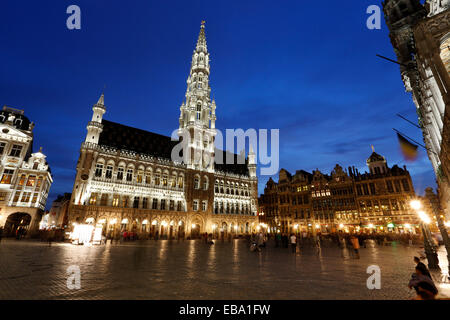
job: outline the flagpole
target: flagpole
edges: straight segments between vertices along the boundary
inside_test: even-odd
[[[421,127],[409,120],[401,115],[397,113],[396,115],[409,123],[418,128],[421,129]]]
[[[424,148],[424,149],[433,153],[436,154],[434,151],[421,144],[413,139],[400,132],[394,128],[393,129],[394,131],[399,134],[413,142]]]

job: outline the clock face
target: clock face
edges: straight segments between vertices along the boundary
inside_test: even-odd
[[[86,174],[82,174],[84,175],[81,175],[81,179],[84,180],[86,180],[90,177]]]

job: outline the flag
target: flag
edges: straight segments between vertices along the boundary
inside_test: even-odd
[[[399,142],[401,151],[403,154],[406,160],[411,161],[413,161],[417,158],[418,154],[418,150],[417,152],[418,145],[416,145],[412,143],[400,134],[397,131],[397,135]]]

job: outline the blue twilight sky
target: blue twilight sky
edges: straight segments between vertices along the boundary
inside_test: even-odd
[[[86,125],[92,114],[92,107],[105,85],[106,119],[143,129],[167,135],[178,127],[179,107],[184,98],[191,57],[198,34],[201,20],[206,20],[206,36],[211,58],[211,79],[212,94],[217,103],[217,127],[221,129],[232,128],[280,128],[280,167],[293,172],[300,169],[311,171],[317,168],[328,174],[337,162],[345,168],[353,164],[362,171],[366,170],[365,161],[371,152],[371,145],[388,160],[388,164],[408,165],[418,194],[428,186],[435,187],[433,170],[424,150],[419,150],[419,159],[412,163],[404,163],[393,127],[422,142],[421,131],[394,115],[399,113],[412,120],[417,120],[411,96],[405,92],[397,65],[377,58],[376,53],[395,58],[384,20],[381,30],[367,30],[366,25],[366,7],[382,1],[266,1],[168,1],[44,0],[36,1],[2,0],[0,4],[0,104],[24,109],[28,117],[36,123],[34,150],[42,146],[51,166],[54,178],[48,205],[60,193],[71,192],[80,145],[86,134]],[[76,3],[81,9],[81,30],[67,30],[66,25],[66,7]],[[259,192],[262,193],[268,176],[259,179]]]

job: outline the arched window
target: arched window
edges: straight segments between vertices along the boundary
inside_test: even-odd
[[[194,189],[199,189],[200,187],[200,181],[199,176],[195,176],[194,181]]]
[[[218,193],[219,191],[219,183],[216,179],[215,184],[215,192]]]
[[[208,177],[205,176],[203,182],[203,190],[208,190]]]
[[[151,183],[152,176],[152,172],[151,168],[147,168],[146,172],[145,173],[145,184],[150,185]]]
[[[106,167],[105,178],[110,179],[112,179],[114,164],[113,162],[108,162],[108,163]]]
[[[177,173],[175,172],[172,173],[171,188],[176,188],[177,180]]]
[[[133,179],[133,168],[128,168],[127,170],[126,181],[131,182]]]
[[[95,176],[97,177],[101,177],[103,172],[103,167],[104,167],[103,163],[97,163],[96,165]]]
[[[169,172],[165,171],[162,178],[162,184],[163,186],[167,186],[168,184],[168,173]]]
[[[124,164],[119,164],[118,170],[117,173],[117,180],[122,181],[124,176]]]
[[[155,175],[155,185],[158,185],[158,187],[161,183],[161,174],[158,170]]]
[[[143,167],[142,169],[140,168],[137,173],[136,180],[137,183],[142,184],[143,182],[143,178],[144,174]]]

